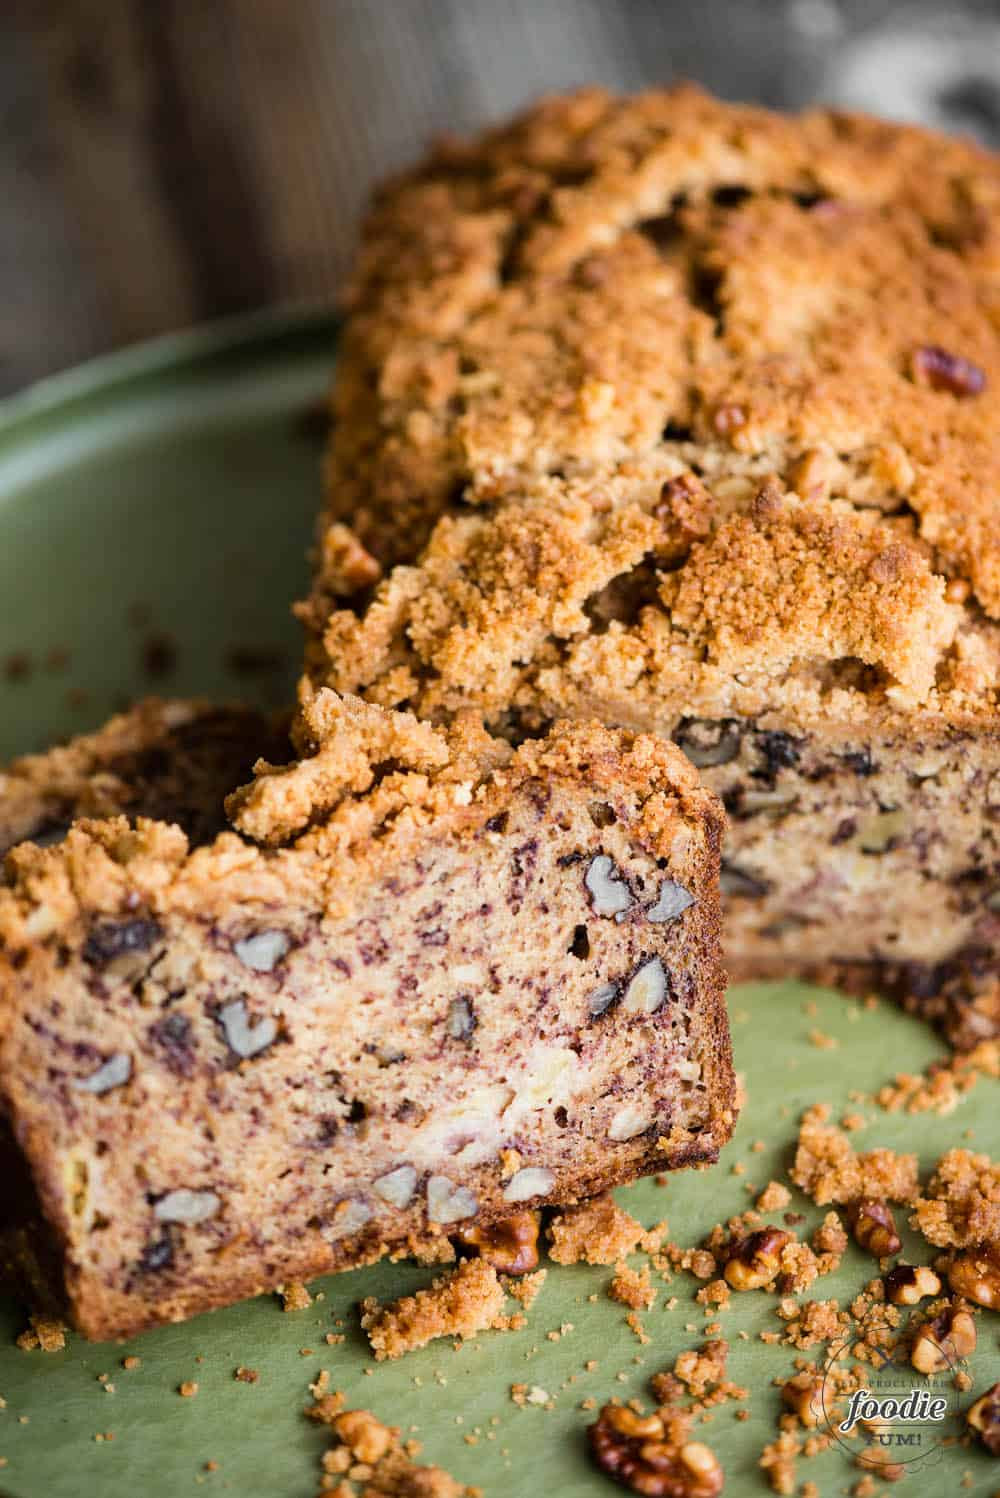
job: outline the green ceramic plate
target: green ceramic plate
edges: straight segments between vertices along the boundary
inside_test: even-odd
[[[5,757],[94,725],[124,700],[149,691],[288,699],[299,645],[287,604],[305,585],[303,558],[318,497],[318,451],[307,416],[327,382],[335,332],[329,320],[285,318],[171,339],[47,383],[0,410],[0,750]],[[353,1309],[362,1295],[392,1296],[427,1282],[430,1273],[399,1264],[326,1279],[309,1310],[286,1315],[272,1296],[116,1347],[72,1341],[62,1354],[24,1353],[12,1345],[25,1320],[20,1307],[0,1303],[0,1493],[17,1498],[169,1498],[204,1490],[273,1498],[311,1498],[317,1485],[323,1436],[301,1417],[309,1383],[324,1366],[350,1400],[419,1435],[427,1456],[494,1498],[612,1494],[615,1490],[587,1464],[581,1401],[645,1393],[645,1380],[699,1340],[706,1317],[692,1299],[698,1284],[681,1274],[643,1317],[650,1341],[641,1346],[605,1293],[610,1270],[553,1268],[522,1332],[486,1335],[456,1351],[443,1342],[389,1366],[369,1360]],[[788,984],[739,989],[731,995],[737,1063],[746,1076],[750,1100],[719,1169],[630,1188],[620,1198],[648,1225],[667,1215],[674,1240],[694,1245],[716,1221],[747,1206],[749,1182],[760,1188],[786,1171],[799,1112],[821,1099],[843,1112],[853,1089],[869,1092],[899,1071],[920,1069],[941,1052],[928,1030],[885,1005],[869,1012],[832,995]],[[702,1431],[725,1465],[728,1495],[766,1493],[756,1463],[779,1409],[773,1377],[789,1373],[792,1351],[760,1342],[759,1331],[780,1328],[773,1295],[749,1294],[721,1316],[734,1380],[748,1386],[750,1419],[741,1423],[727,1404]],[[862,1111],[873,1123],[857,1139],[916,1149],[927,1168],[948,1145],[967,1143],[1000,1155],[999,1086],[983,1080],[948,1118]],[[980,1451],[957,1447],[926,1459],[909,1480],[923,1492],[994,1493],[1000,1474]],[[844,1492],[860,1475],[838,1447],[798,1469],[828,1494]],[[871,1275],[874,1264],[852,1249],[837,1272],[809,1293],[848,1301]],[[1000,1378],[999,1320],[985,1313],[971,1370],[977,1390]],[[549,1403],[516,1408],[508,1394],[515,1381],[546,1391]],[[837,1049],[819,1049],[808,1040],[815,1028],[834,1038]],[[238,1364],[260,1370],[254,1385],[233,1379]],[[811,1225],[822,1215],[797,1195],[793,1203]],[[196,1398],[177,1395],[184,1380],[198,1381]],[[347,1341],[328,1347],[325,1333],[341,1330]],[[120,1367],[128,1353],[142,1358],[137,1371]]]

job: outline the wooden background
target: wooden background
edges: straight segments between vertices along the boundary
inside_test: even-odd
[[[5,0],[0,19],[0,392],[104,350],[205,319],[275,303],[329,302],[349,260],[359,212],[371,179],[417,154],[429,134],[446,127],[464,129],[505,113],[540,91],[597,79],[625,89],[686,74],[724,94],[793,107],[821,96],[976,130],[986,138],[1000,139],[1000,7],[994,3],[896,5],[886,0],[358,0]]]

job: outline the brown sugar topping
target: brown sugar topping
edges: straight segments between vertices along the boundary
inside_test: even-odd
[[[642,1226],[615,1203],[611,1196],[605,1195],[566,1210],[554,1216],[548,1227],[550,1240],[549,1257],[556,1263],[565,1265],[581,1262],[597,1265],[612,1265],[636,1248],[644,1232]]]
[[[450,1336],[468,1338],[493,1325],[501,1316],[505,1295],[495,1269],[483,1259],[464,1260],[453,1270],[434,1281],[431,1288],[383,1305],[371,1298],[362,1302],[361,1323],[378,1360],[398,1358],[438,1337]]]
[[[835,690],[841,716],[923,711],[954,717],[993,711],[1000,611],[1000,522],[994,501],[1000,461],[1000,352],[993,313],[1000,227],[1000,168],[987,152],[925,131],[818,109],[795,119],[716,101],[689,87],[621,99],[598,89],[543,101],[508,125],[440,151],[377,196],[348,303],[315,591],[301,612],[310,630],[313,678],[429,714],[518,703],[542,712],[627,694],[639,710],[723,712],[735,693],[746,715],[775,704],[806,718]],[[336,611],[337,597],[373,583],[374,560],[384,568],[406,562],[374,588],[362,617]],[[845,661],[862,662],[869,674],[839,680]]]

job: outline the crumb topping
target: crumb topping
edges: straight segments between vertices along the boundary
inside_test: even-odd
[[[646,723],[686,695],[690,711],[784,707],[805,718],[833,696],[842,718],[878,711],[983,716],[994,703],[1000,608],[1000,526],[995,507],[1000,355],[991,308],[1000,217],[1000,170],[987,152],[918,129],[821,110],[794,119],[716,101],[688,87],[621,99],[596,89],[543,101],[508,125],[441,150],[378,194],[355,275],[338,374],[327,493],[313,594],[300,611],[311,633],[310,672],[317,679],[428,714],[497,704],[577,712],[594,699],[627,700]],[[371,585],[376,564],[391,568],[359,619],[336,610],[338,595]],[[358,546],[347,546],[343,522],[357,528]],[[869,669],[845,678],[847,658]]]
[[[856,1153],[847,1133],[828,1122],[830,1110],[825,1104],[808,1109],[802,1120],[794,1162],[790,1173],[793,1181],[819,1205],[830,1203],[844,1204],[863,1196],[894,1202],[912,1202],[918,1193],[917,1158],[911,1154],[898,1154],[883,1147]]]
[[[548,1251],[550,1257],[556,1264],[567,1265],[583,1262],[593,1265],[614,1265],[637,1247],[644,1234],[642,1225],[616,1204],[611,1195],[604,1195],[557,1213],[548,1224],[550,1244]]]
[[[361,1321],[377,1360],[395,1359],[440,1337],[451,1336],[469,1339],[498,1322],[503,1310],[505,1292],[494,1267],[482,1258],[463,1260],[455,1269],[435,1280],[430,1288],[385,1304],[380,1304],[371,1297],[363,1301]]]

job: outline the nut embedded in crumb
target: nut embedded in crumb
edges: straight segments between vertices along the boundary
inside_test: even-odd
[[[503,1310],[504,1291],[493,1266],[479,1258],[463,1261],[454,1270],[434,1281],[430,1288],[381,1306],[373,1297],[363,1301],[361,1321],[377,1360],[395,1359],[442,1336],[471,1337],[496,1323]]]
[[[178,1392],[182,1397],[189,1398],[193,1397],[198,1393],[199,1385],[197,1381],[188,1380],[181,1383],[178,1388]]]
[[[548,1227],[550,1240],[549,1257],[558,1264],[566,1265],[584,1262],[593,1265],[613,1265],[633,1251],[643,1236],[643,1226],[618,1206],[610,1195],[606,1194],[563,1211],[554,1217]]]

